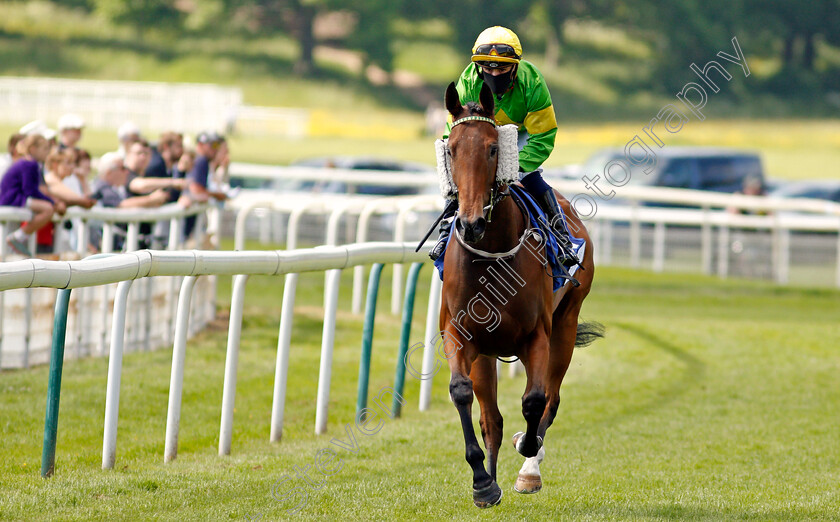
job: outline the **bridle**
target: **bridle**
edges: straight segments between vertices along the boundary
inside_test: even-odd
[[[491,187],[490,199],[489,204],[483,207],[484,217],[488,223],[492,222],[492,212],[496,204],[497,204],[510,195],[506,187],[502,188],[500,183],[497,180]],[[495,128],[498,126],[494,119],[487,117],[473,115],[464,117],[454,121],[451,125],[450,130],[461,124],[473,121],[477,121],[489,123]]]
[[[468,251],[482,258],[474,261],[505,259],[515,256],[530,236],[539,234],[537,230],[531,227],[529,214],[517,199],[513,198],[522,212],[526,220],[525,229],[520,237],[517,245],[505,252],[488,252],[472,247],[466,243],[458,230],[458,226],[453,226],[453,231],[455,238],[460,245]],[[490,200],[489,204],[483,207],[484,216],[488,224],[492,221],[492,211],[497,204],[510,195],[507,185],[502,185],[497,179],[491,188]],[[450,130],[461,124],[473,121],[485,122],[497,127],[496,121],[491,118],[473,115],[464,117],[454,121],[451,125]]]

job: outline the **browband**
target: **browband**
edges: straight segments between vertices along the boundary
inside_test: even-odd
[[[453,128],[457,125],[471,121],[481,121],[485,122],[490,123],[495,126],[497,125],[495,120],[491,118],[480,116],[466,116],[466,117],[459,119],[455,121],[451,124],[451,128]]]

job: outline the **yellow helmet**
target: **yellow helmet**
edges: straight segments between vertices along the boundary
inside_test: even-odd
[[[472,52],[472,62],[485,62],[489,65],[497,67],[504,63],[509,63],[518,64],[521,58],[522,52],[522,48],[519,39],[515,33],[509,29],[499,26],[495,26],[486,29],[479,34],[473,47]]]

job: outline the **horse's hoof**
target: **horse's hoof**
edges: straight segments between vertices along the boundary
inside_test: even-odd
[[[513,488],[517,492],[523,494],[531,494],[539,492],[542,486],[541,477],[538,475],[531,475],[519,474]]]
[[[522,455],[528,457],[523,452],[522,447],[524,443],[525,432],[517,432],[512,439],[513,444],[516,450]],[[537,436],[537,453],[541,449],[543,445],[543,441],[542,437]]]
[[[486,508],[492,507],[500,503],[502,496],[502,490],[494,480],[490,485],[480,489],[474,489],[473,494],[475,507]]]

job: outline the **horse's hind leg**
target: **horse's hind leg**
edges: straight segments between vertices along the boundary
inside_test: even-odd
[[[473,472],[473,493],[474,503],[477,507],[484,508],[494,506],[501,501],[502,492],[494,479],[483,467],[484,455],[476,438],[472,422],[471,411],[473,399],[473,383],[468,376],[470,368],[476,356],[474,348],[466,346],[454,355],[449,361],[451,374],[450,387],[450,396],[459,414],[466,447],[465,457]]]
[[[548,376],[548,401],[539,426],[538,435],[545,439],[547,429],[553,422],[558,411],[560,399],[559,393],[562,382],[569,367],[574,350],[576,339],[579,312],[582,302],[577,302],[558,309],[554,315],[554,328],[552,332]]]
[[[495,481],[497,476],[496,472],[498,455],[503,435],[503,419],[497,405],[497,381],[495,360],[485,357],[479,357],[474,361],[471,373],[471,378],[474,384],[474,392],[481,408],[480,425],[485,447],[488,453],[487,460],[487,471]]]

